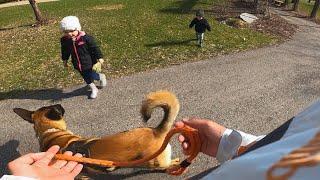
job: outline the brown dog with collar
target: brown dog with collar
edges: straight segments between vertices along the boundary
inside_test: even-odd
[[[141,111],[142,117],[146,123],[151,116],[151,115],[154,108],[161,107],[164,112],[164,116],[160,124],[155,128],[146,127],[142,128],[138,128],[131,130],[99,138],[86,138],[78,136],[67,130],[66,122],[63,117],[65,111],[61,104],[43,107],[35,111],[31,111],[15,107],[14,112],[28,122],[33,124],[36,135],[39,140],[41,151],[44,151],[53,145],[59,145],[63,151],[68,150],[81,153],[88,157],[96,159],[115,161],[121,162],[135,160],[152,155],[160,148],[166,135],[170,130],[179,111],[179,103],[175,95],[167,91],[158,91],[153,93],[148,94],[142,104]],[[169,144],[166,148],[159,156],[143,165],[152,168],[161,169],[165,169],[173,165],[177,165],[179,163],[179,159],[171,160],[171,147]],[[90,167],[96,170],[101,170],[100,168]]]

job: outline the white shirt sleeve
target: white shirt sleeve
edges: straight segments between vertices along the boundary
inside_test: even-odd
[[[256,136],[239,131],[230,129],[226,129],[223,134],[220,141],[218,148],[218,153],[217,151],[216,159],[220,162],[218,163],[223,163],[233,158],[237,153],[239,147],[242,146],[246,146],[255,141],[258,141],[264,137],[265,137],[265,135],[261,136]]]

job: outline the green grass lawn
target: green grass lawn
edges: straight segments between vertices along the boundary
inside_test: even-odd
[[[246,29],[235,29],[219,23],[207,12],[206,17],[214,30],[205,34],[205,47],[200,49],[196,46],[194,30],[187,28],[194,15],[194,10],[200,7],[204,9],[210,9],[213,1],[207,0],[144,0],[61,0],[56,2],[40,3],[38,5],[43,14],[50,19],[53,23],[38,28],[30,27],[30,24],[34,23],[34,15],[30,5],[13,7],[0,9],[0,32],[1,36],[0,43],[0,92],[5,92],[52,88],[61,88],[83,83],[81,78],[72,68],[68,70],[63,67],[60,57],[60,39],[59,22],[64,16],[71,15],[79,16],[84,31],[94,36],[100,45],[105,57],[111,65],[111,69],[103,69],[110,78],[160,67],[208,58],[218,54],[228,53],[262,46],[277,42],[277,38],[266,35]]]
[[[309,3],[309,0],[301,0],[299,6],[299,11],[302,12],[307,15],[310,16],[311,12],[313,8],[315,0],[314,2],[314,0]],[[315,18],[320,19],[320,10],[318,10],[317,15],[317,17]]]

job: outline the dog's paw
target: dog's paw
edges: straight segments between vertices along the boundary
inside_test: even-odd
[[[171,162],[170,166],[173,166],[181,164],[180,163],[180,159],[178,158],[174,158],[176,159],[172,159]]]

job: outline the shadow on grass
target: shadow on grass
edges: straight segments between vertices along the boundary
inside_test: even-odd
[[[137,170],[133,172],[125,173],[119,173],[117,174],[115,173],[117,170],[115,172],[111,172],[107,174],[103,174],[92,176],[88,176],[96,180],[102,180],[106,179],[111,180],[125,179],[134,177],[140,175],[150,174],[159,173],[165,173],[165,170],[158,170],[144,169],[140,169],[142,170]]]
[[[0,102],[1,100],[12,99],[27,99],[46,100],[59,101],[63,99],[71,98],[77,96],[88,96],[89,98],[89,93],[87,90],[87,86],[84,86],[69,92],[64,92],[63,90],[59,89],[52,88],[52,89],[31,90],[15,90],[8,92],[2,93],[4,92],[0,92]]]
[[[147,47],[156,47],[163,46],[161,47],[175,46],[186,45],[191,46],[193,45],[189,43],[192,41],[196,41],[198,39],[188,39],[186,40],[172,40],[164,41],[148,44],[144,45]]]
[[[6,174],[10,174],[9,170],[7,168],[7,164],[11,161],[21,156],[20,152],[18,152],[19,141],[15,140],[11,140],[5,143],[0,146],[0,177],[1,177]]]
[[[35,25],[33,24],[26,24],[24,25],[20,25],[15,27],[11,27],[3,28],[1,26],[0,31],[5,31],[14,29],[18,28],[27,27],[32,27]]]
[[[195,12],[196,11],[191,9],[194,7],[198,2],[199,4],[199,0],[186,0],[182,1],[178,1],[176,2],[172,5],[166,8],[160,10],[160,12],[165,13],[181,14],[193,12],[193,11]]]

